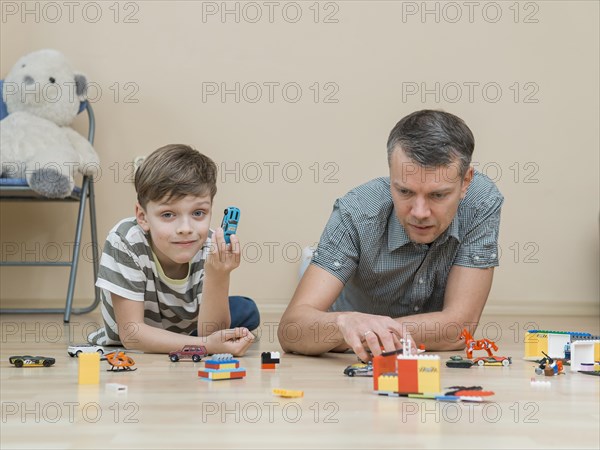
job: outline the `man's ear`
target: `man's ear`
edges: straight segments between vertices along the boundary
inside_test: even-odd
[[[461,192],[461,199],[465,197],[466,193],[467,190],[473,178],[474,172],[473,166],[470,165],[465,174],[462,181]]]
[[[138,224],[144,231],[144,232],[148,232],[150,228],[147,219],[146,213],[139,203],[136,202],[135,209],[135,214],[136,220]]]

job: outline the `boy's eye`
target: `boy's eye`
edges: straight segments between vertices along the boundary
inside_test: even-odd
[[[161,216],[162,217],[166,219],[172,218],[173,216],[173,214],[169,212],[164,212],[166,213],[162,213]]]
[[[196,210],[198,211],[194,211],[193,215],[196,217],[201,217],[206,214],[205,213],[205,212],[201,210]]]

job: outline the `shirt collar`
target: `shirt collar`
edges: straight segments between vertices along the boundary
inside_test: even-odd
[[[388,250],[391,252],[411,242],[404,228],[400,223],[393,208],[388,221]],[[446,242],[449,237],[454,237],[460,244],[461,240],[459,234],[459,224],[458,211],[447,229],[436,240],[438,245]]]

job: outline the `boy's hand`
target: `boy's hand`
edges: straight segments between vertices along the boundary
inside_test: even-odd
[[[231,244],[227,244],[225,241],[223,229],[219,227],[214,234],[214,240],[211,246],[210,253],[206,261],[205,270],[208,272],[228,274],[240,265],[240,258],[241,256],[239,240],[235,234],[231,235],[230,238]]]
[[[239,328],[220,330],[206,337],[206,341],[205,345],[209,353],[209,354],[222,353],[230,353],[234,356],[243,356],[256,337],[246,328],[237,327]]]

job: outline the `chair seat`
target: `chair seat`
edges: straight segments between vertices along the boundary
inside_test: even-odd
[[[81,188],[76,185],[69,197],[64,198],[52,199],[41,195],[30,188],[25,178],[0,178],[0,198],[7,200],[13,199],[20,200],[36,200],[36,199],[48,201],[79,201],[81,197]]]

